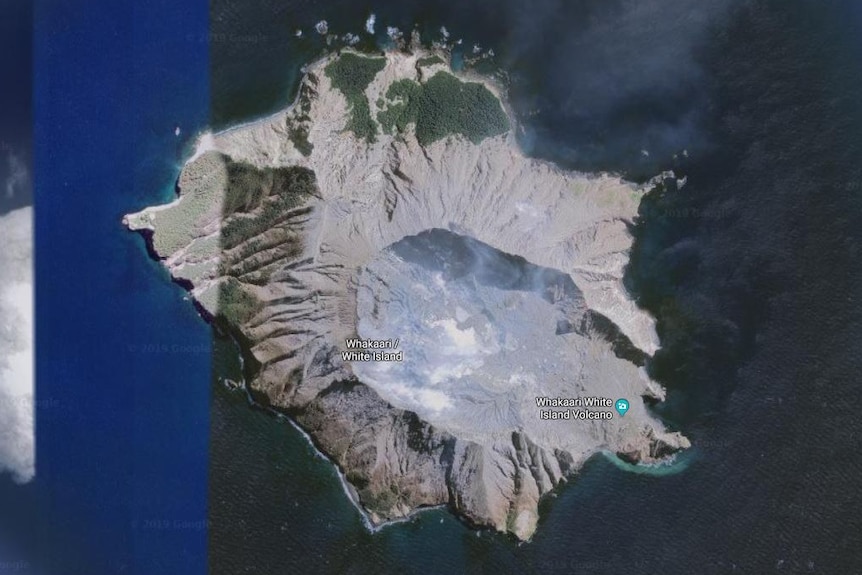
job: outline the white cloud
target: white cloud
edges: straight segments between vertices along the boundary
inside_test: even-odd
[[[388,399],[394,399],[396,403],[408,406],[409,409],[413,409],[420,413],[430,411],[434,413],[438,413],[444,410],[451,409],[454,405],[450,397],[444,391],[419,388],[399,383],[390,382],[384,391],[392,396]]]
[[[450,345],[450,350],[453,354],[470,356],[475,355],[480,351],[475,331],[472,327],[465,329],[459,328],[455,319],[448,318],[430,322],[431,327],[442,327],[444,332],[448,338]]]
[[[0,316],[0,472],[10,472],[16,482],[23,483],[32,479],[35,473],[34,416],[33,411],[34,387],[33,350],[33,284],[32,261],[32,208],[23,208],[0,217]]]
[[[19,156],[12,152],[7,155],[8,172],[5,184],[5,192],[7,198],[11,198],[21,189],[29,186],[30,177],[26,166],[24,162]]]

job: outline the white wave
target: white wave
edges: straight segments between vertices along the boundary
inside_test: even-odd
[[[374,34],[375,32],[376,15],[372,12],[368,17],[365,24],[365,29],[368,34]]]
[[[387,27],[387,34],[391,40],[396,41],[402,37],[403,33],[396,27]]]

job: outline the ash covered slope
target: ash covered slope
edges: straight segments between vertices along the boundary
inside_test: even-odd
[[[576,174],[524,156],[514,140],[508,116],[493,86],[451,75],[440,59],[419,51],[372,58],[350,53],[325,59],[309,67],[294,106],[265,120],[207,137],[181,172],[177,201],[125,217],[129,228],[144,231],[173,276],[187,284],[201,308],[241,340],[251,372],[248,388],[257,400],[292,416],[343,470],[356,498],[374,524],[402,517],[422,506],[449,504],[470,521],[529,538],[536,529],[538,499],[578,469],[586,457],[608,449],[636,461],[653,461],[689,444],[680,434],[667,432],[646,410],[640,397],[663,398],[663,392],[620,348],[651,354],[658,348],[652,319],[633,304],[620,282],[632,240],[627,230],[644,191],[614,177]],[[632,408],[624,418],[576,421],[544,420],[536,403],[536,396],[630,398]],[[354,361],[343,357],[346,339],[399,339],[400,361]]]

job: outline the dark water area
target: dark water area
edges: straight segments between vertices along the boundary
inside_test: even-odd
[[[358,49],[377,50],[388,43],[387,26],[397,27],[408,36],[416,25],[426,39],[441,40],[439,26],[448,25],[453,39],[461,37],[484,43],[500,39],[506,24],[502,21],[489,28],[488,18],[497,12],[492,4],[464,3],[453,0],[423,4],[419,2],[391,2],[383,5],[365,0],[358,1],[340,0],[321,4],[300,1],[286,2],[264,0],[253,5],[229,0],[213,0],[211,4],[211,42],[212,124],[216,127],[224,127],[272,113],[292,101],[298,87],[302,66],[345,45],[341,38],[348,33],[359,34]],[[321,20],[327,20],[330,35],[340,38],[331,42],[316,32],[313,26]],[[373,13],[377,15],[375,33],[372,37],[365,32],[365,20]],[[484,19],[484,30],[475,30],[471,24],[473,17]],[[296,37],[296,30],[302,31],[302,36]],[[458,14],[450,19],[446,14]]]
[[[184,295],[158,263],[150,260],[140,236],[128,232],[121,224],[122,215],[171,198],[185,139],[208,123],[208,46],[197,37],[208,29],[207,3],[117,2],[72,3],[47,0],[35,4],[34,63],[34,125],[36,293],[36,480],[27,487],[28,503],[0,516],[12,523],[21,546],[16,555],[29,563],[23,573],[97,575],[123,573],[204,573],[206,569],[206,488],[210,394],[211,334]],[[174,136],[178,124],[184,134]]]
[[[853,2],[682,1],[673,6],[653,1],[421,2],[229,2],[98,2],[83,9],[63,2],[40,0],[35,7],[34,147],[37,269],[37,480],[21,491],[0,488],[2,557],[27,559],[33,573],[568,573],[862,573],[862,506],[856,493],[862,468],[859,383],[860,273],[862,114],[860,7]],[[663,348],[646,367],[669,390],[668,401],[655,408],[670,426],[691,437],[695,446],[680,472],[628,473],[601,456],[593,459],[572,482],[544,501],[538,533],[529,544],[466,527],[445,510],[427,511],[408,522],[370,532],[346,496],[336,471],[289,422],[250,407],[243,392],[227,390],[223,378],[239,379],[241,369],[230,343],[214,335],[157,262],[150,261],[141,239],[120,226],[121,215],[171,198],[180,162],[195,132],[260,117],[291,102],[303,65],[328,48],[311,27],[325,17],[333,34],[361,33],[368,13],[377,13],[377,35],[360,43],[369,49],[384,41],[386,26],[420,30],[430,39],[445,25],[467,55],[477,43],[508,76],[522,143],[530,153],[582,171],[608,170],[641,180],[670,167],[688,178],[685,186],[654,191],[643,203],[626,284],[657,319]]]
[[[3,17],[0,21],[0,69],[3,79],[4,89],[0,91],[0,215],[12,210],[32,204],[31,166],[32,126],[32,5],[28,2],[3,2]]]
[[[334,33],[360,30],[369,12],[376,12],[378,34],[388,25],[432,31],[445,24],[454,38],[495,50],[495,62],[509,75],[512,104],[522,122],[520,140],[530,153],[582,171],[609,170],[640,180],[669,168],[688,178],[681,190],[670,184],[652,193],[642,206],[626,285],[657,318],[663,348],[647,368],[670,391],[667,403],[655,407],[668,424],[692,438],[694,446],[685,471],[664,475],[626,473],[603,458],[593,459],[576,479],[544,503],[540,527],[532,543],[520,545],[501,535],[467,529],[443,510],[422,514],[410,522],[369,534],[343,494],[338,478],[290,425],[248,408],[243,395],[218,390],[214,400],[210,514],[224,526],[245,522],[242,535],[210,536],[211,571],[218,573],[379,573],[855,573],[862,570],[862,507],[856,494],[861,465],[859,411],[860,268],[862,120],[858,6],[851,2],[682,2],[671,11],[655,2],[447,2],[385,6],[333,1],[328,7],[300,3],[247,8],[222,0],[213,3],[214,27],[279,37],[276,51],[243,44],[213,49],[213,121],[261,116],[290,102],[299,66],[325,48],[320,38],[286,38],[282,28],[304,28],[325,17]]]
[[[3,72],[6,89],[0,91],[0,216],[22,207],[32,205],[31,165],[32,123],[31,87],[32,81],[32,7],[27,3],[15,3],[4,7],[4,16],[0,21],[0,68]],[[7,472],[0,475],[0,573],[4,562],[10,565],[22,564],[23,555],[17,548],[26,544],[15,521],[8,519],[29,514],[34,503],[34,490],[16,483]],[[0,408],[0,422],[11,416],[6,395]],[[8,317],[0,315],[0,326],[8,321]],[[0,281],[5,271],[0,267]]]

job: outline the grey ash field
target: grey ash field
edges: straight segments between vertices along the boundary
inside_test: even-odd
[[[447,505],[470,522],[529,539],[536,530],[539,499],[575,474],[587,458],[603,450],[635,462],[654,463],[689,445],[687,438],[668,430],[646,409],[642,397],[664,400],[664,390],[646,376],[641,364],[659,348],[652,318],[636,306],[621,283],[632,239],[628,229],[647,190],[613,176],[573,173],[523,155],[512,132],[513,120],[497,87],[485,79],[451,73],[445,55],[418,49],[371,56],[345,51],[308,66],[295,104],[274,116],[221,133],[204,135],[179,177],[177,201],[126,216],[128,228],[143,231],[174,278],[187,286],[205,316],[238,339],[246,360],[247,389],[257,402],[290,416],[343,472],[354,500],[374,525],[402,518],[423,507]],[[628,397],[632,406],[626,416],[602,420],[543,420],[536,397]],[[400,362],[344,361],[346,340],[399,340]]]

